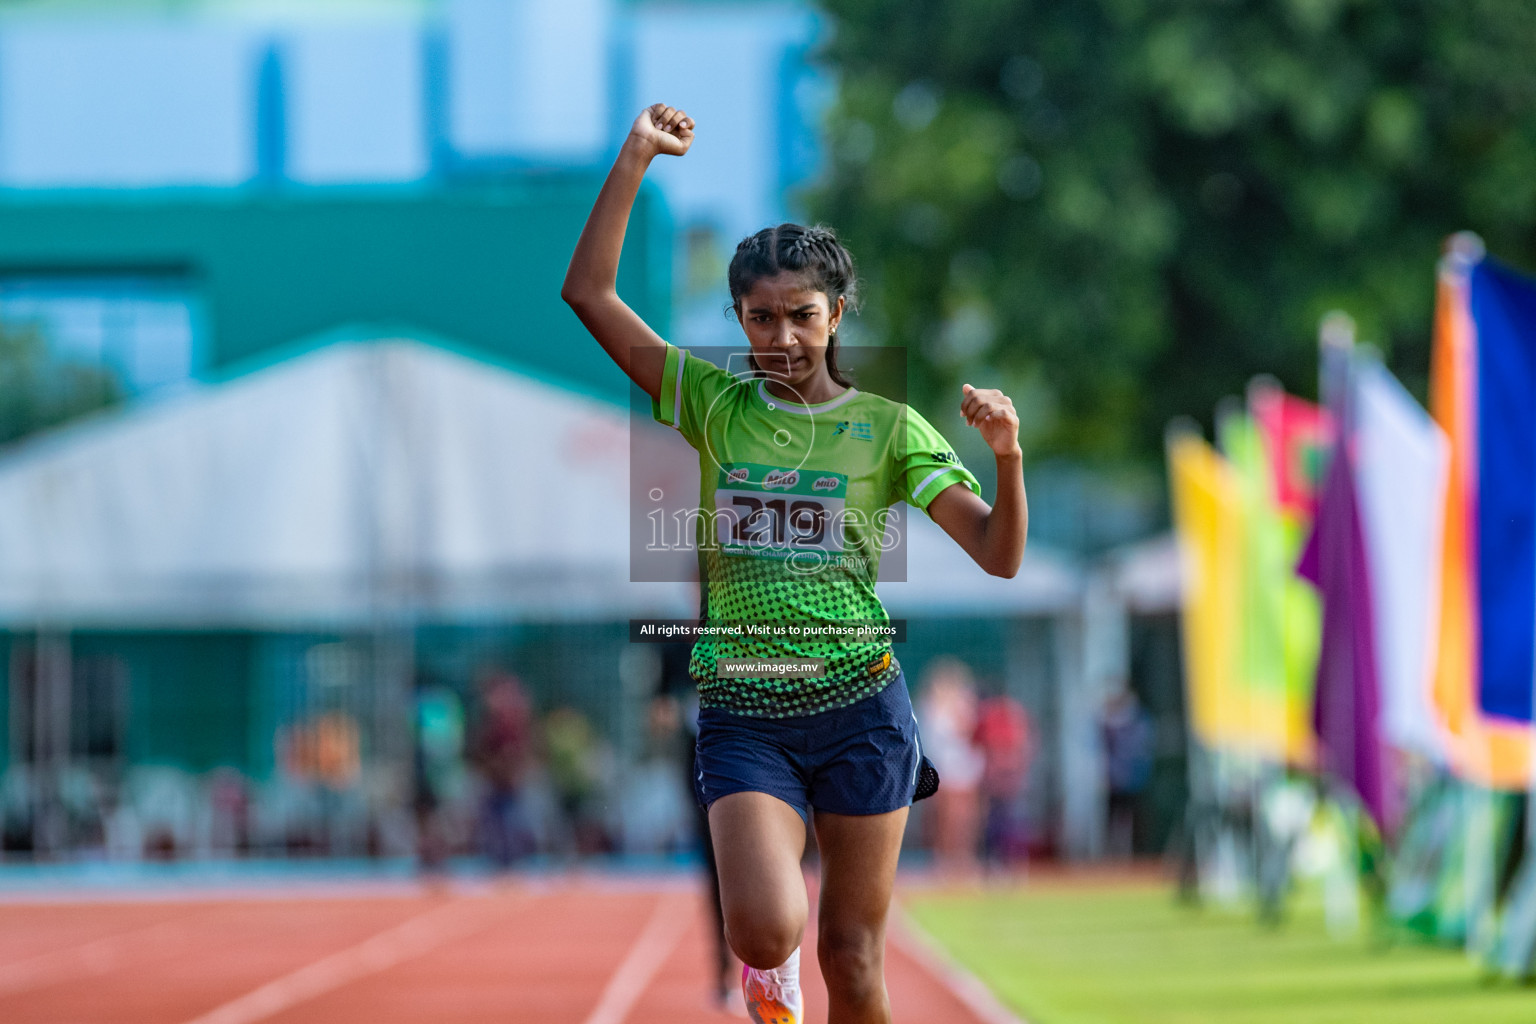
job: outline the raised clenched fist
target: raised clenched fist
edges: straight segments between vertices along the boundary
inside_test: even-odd
[[[640,113],[630,131],[630,139],[647,148],[651,154],[682,156],[687,152],[694,138],[694,121],[683,110],[657,102]]]
[[[961,412],[967,423],[977,429],[995,454],[1001,456],[1020,453],[1018,438],[1019,421],[1011,399],[998,389],[977,389],[968,384],[963,384]]]

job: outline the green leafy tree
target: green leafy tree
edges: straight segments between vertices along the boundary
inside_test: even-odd
[[[1100,463],[1156,459],[1165,422],[1179,413],[1207,417],[1220,396],[1240,393],[1253,373],[1271,372],[1299,394],[1315,393],[1317,323],[1323,312],[1343,308],[1421,397],[1426,386],[1434,263],[1447,233],[1472,228],[1506,260],[1536,266],[1536,4],[1496,0],[824,0],[836,28],[825,54],[840,83],[829,125],[831,172],[809,200],[811,214],[839,228],[860,260],[867,284],[864,330],[915,352],[912,396],[930,408],[948,407],[962,379],[1002,384],[1020,405],[1026,445],[1036,456],[1069,455]]]
[[[116,402],[121,398],[120,388],[111,373],[94,366],[61,362],[51,357],[41,331],[34,326],[17,326],[0,323],[0,444],[5,444]]]

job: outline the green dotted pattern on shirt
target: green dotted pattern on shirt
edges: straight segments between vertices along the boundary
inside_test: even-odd
[[[801,641],[760,638],[734,640],[700,640],[694,649],[689,671],[698,682],[701,706],[724,708],[740,714],[769,717],[810,714],[849,705],[883,688],[899,671],[888,642]],[[888,616],[869,585],[862,584],[852,572],[830,569],[809,580],[789,578],[772,561],[706,552],[705,561],[708,584],[708,623],[721,624],[792,621],[805,625],[835,625],[848,622],[888,623]],[[715,674],[717,657],[774,659],[823,658],[827,674],[818,678],[781,678],[719,679]]]

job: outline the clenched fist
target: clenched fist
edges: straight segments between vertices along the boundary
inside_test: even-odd
[[[975,427],[989,446],[997,456],[1016,455],[1022,454],[1018,439],[1019,421],[1011,399],[998,389],[978,389],[968,384],[963,384],[961,411],[968,425]]]
[[[632,126],[629,135],[630,142],[642,147],[651,155],[682,156],[687,152],[694,138],[694,122],[684,111],[658,102],[642,111]]]

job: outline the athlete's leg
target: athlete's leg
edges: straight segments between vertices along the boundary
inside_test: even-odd
[[[738,958],[751,967],[767,970],[782,966],[801,943],[808,914],[807,893],[799,865],[805,847],[805,823],[795,808],[776,797],[756,792],[738,792],[716,799],[709,809],[709,822],[719,874],[721,900],[727,937]]]
[[[841,815],[817,811],[814,820],[822,867],[818,937],[818,958],[829,993],[829,1024],[890,1024],[890,1011],[883,975],[885,929],[900,848],[910,808],[903,808],[889,813],[869,815]]]

